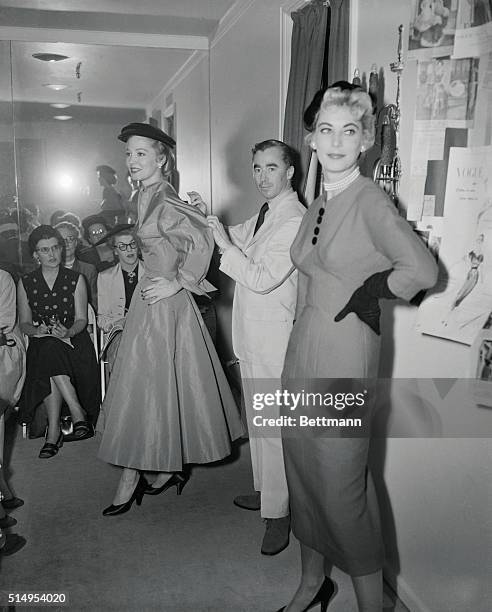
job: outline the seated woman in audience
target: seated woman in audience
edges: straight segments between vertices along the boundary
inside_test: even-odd
[[[63,400],[67,404],[73,421],[73,435],[77,440],[91,437],[94,433],[93,424],[97,417],[100,403],[98,369],[93,346],[87,331],[87,295],[85,282],[80,274],[61,266],[63,240],[58,231],[50,226],[42,225],[34,230],[29,237],[29,245],[34,258],[40,266],[33,272],[26,275],[19,281],[18,290],[19,320],[21,331],[29,337],[27,356],[26,380],[20,402],[19,420],[29,424],[37,407],[43,402],[46,407],[48,418],[46,441],[39,454],[39,458],[50,458],[56,454],[63,443],[63,437],[60,427],[60,413]]]
[[[99,309],[97,321],[100,328],[107,334],[114,330],[122,330],[134,291],[137,284],[144,274],[144,268],[138,257],[138,247],[135,236],[132,230],[133,225],[122,224],[114,227],[106,238],[112,247],[119,262],[113,267],[100,273],[97,279],[97,285]],[[107,348],[106,357],[111,371],[121,335],[117,334]]]
[[[80,238],[80,232],[77,226],[67,221],[61,221],[54,226],[63,238],[65,246],[63,263],[64,267],[70,269],[83,275],[86,281],[86,285],[88,296],[88,301],[97,313],[97,271],[94,265],[80,260],[76,257],[76,250],[78,246]]]
[[[104,217],[100,215],[92,215],[83,219],[82,224],[84,231],[84,238],[90,246],[79,250],[78,254],[78,258],[82,261],[90,263],[96,267],[98,273],[116,264],[116,262],[113,251],[105,242],[101,242],[111,228]]]
[[[16,406],[22,389],[25,375],[25,347],[23,337],[16,323],[16,295],[15,284],[10,274],[0,269],[0,419],[0,491],[2,502],[0,509],[0,528],[10,527],[16,524],[16,520],[5,515],[5,509],[13,509],[23,504],[22,500],[14,496],[5,479],[4,470],[4,413],[10,407]]]
[[[71,223],[76,226],[81,232],[82,228],[82,223],[80,217],[74,213],[70,212],[66,212],[57,220],[56,224],[51,224],[52,226],[62,222],[67,222]]]

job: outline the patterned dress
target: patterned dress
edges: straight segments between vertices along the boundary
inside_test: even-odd
[[[19,421],[25,423],[30,423],[33,419],[35,410],[51,392],[50,378],[57,375],[65,375],[69,376],[88,419],[93,423],[97,419],[100,403],[99,373],[93,345],[86,329],[70,339],[73,347],[54,337],[30,338],[27,353],[26,379],[20,401]],[[60,266],[58,275],[52,289],[47,285],[40,268],[21,278],[32,313],[32,324],[49,324],[50,317],[56,316],[66,328],[72,326],[75,318],[75,290],[80,275],[76,272]]]

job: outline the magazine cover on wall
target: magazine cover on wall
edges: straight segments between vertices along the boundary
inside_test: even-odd
[[[417,329],[423,333],[471,345],[482,328],[492,308],[492,185],[488,178],[489,169],[492,165],[492,146],[467,148],[452,148],[450,154],[444,211],[444,224],[440,254],[441,272],[440,281],[435,291],[425,299],[420,307],[417,320]]]
[[[412,16],[409,31],[408,59],[416,59],[441,55],[451,55],[453,50],[458,6],[458,0],[412,0]]]
[[[479,406],[492,408],[492,312],[491,312],[483,328],[474,342],[471,349],[471,370],[470,375],[473,387],[472,391],[475,402]]]
[[[467,127],[474,118],[475,107],[477,94],[479,58],[452,59],[448,57],[437,57],[419,61],[418,66],[417,93],[415,112],[415,120],[420,121],[444,121],[442,128],[449,127]]]
[[[461,0],[459,4],[453,54],[454,58],[483,55],[490,49],[492,36],[492,3],[488,0]]]

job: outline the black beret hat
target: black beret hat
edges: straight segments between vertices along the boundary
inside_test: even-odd
[[[162,130],[146,123],[130,123],[122,128],[121,132],[117,138],[125,143],[132,136],[136,135],[162,142],[170,147],[175,147],[175,141]]]
[[[112,237],[118,234],[132,230],[136,226],[133,224],[117,224],[102,238],[93,245],[96,246],[102,244]]]

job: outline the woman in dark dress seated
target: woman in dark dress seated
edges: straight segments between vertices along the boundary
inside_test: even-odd
[[[43,402],[47,409],[48,423],[45,443],[39,454],[39,458],[50,458],[56,454],[63,443],[63,435],[60,429],[60,414],[63,400],[67,405],[74,424],[73,433],[74,439],[83,439],[94,435],[93,424],[97,418],[100,404],[98,370],[94,349],[87,331],[87,294],[85,282],[81,275],[60,265],[64,241],[58,231],[48,225],[41,225],[29,235],[29,246],[35,260],[40,266],[33,272],[26,275],[19,281],[18,290],[19,323],[22,332],[29,337],[27,356],[26,378],[20,402],[19,420],[24,423],[31,423],[36,408]]]

